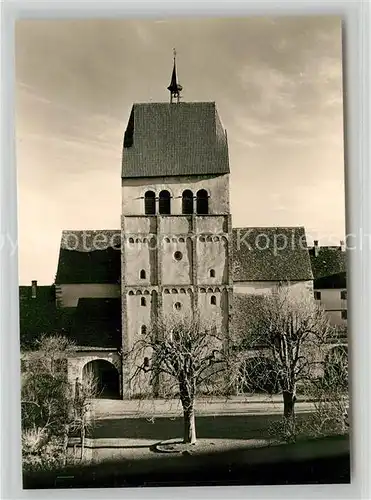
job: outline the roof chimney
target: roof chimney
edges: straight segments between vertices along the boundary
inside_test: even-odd
[[[319,242],[318,240],[314,240],[314,256],[317,257],[319,252]]]
[[[36,298],[37,294],[37,282],[36,280],[32,280],[31,285],[31,298]]]

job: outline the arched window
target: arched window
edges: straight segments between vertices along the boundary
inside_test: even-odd
[[[197,207],[197,214],[208,214],[208,194],[206,190],[202,189],[197,192],[197,199],[196,203]]]
[[[216,296],[214,295],[212,295],[210,301],[211,305],[216,305]]]
[[[141,297],[141,306],[146,306],[146,301],[145,297]]]
[[[147,329],[146,325],[142,325],[141,328],[141,334],[144,335],[147,333]]]
[[[152,191],[147,191],[144,198],[145,202],[145,214],[148,215],[153,215],[156,213],[156,209],[155,202],[156,204],[155,197],[155,193]]]
[[[214,269],[210,269],[210,276],[211,278],[215,278],[215,270]]]
[[[140,272],[140,279],[146,279],[146,273],[144,269],[143,268]]]
[[[159,213],[165,215],[167,215],[171,213],[171,197],[169,191],[165,190],[164,190],[160,192],[159,199]]]
[[[193,214],[194,209],[193,208],[193,194],[191,190],[185,190],[182,195],[182,213],[185,214]]]

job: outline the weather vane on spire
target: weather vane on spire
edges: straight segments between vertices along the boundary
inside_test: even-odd
[[[176,50],[177,49],[173,48],[173,59],[174,57],[173,70],[170,84],[167,88],[170,92],[170,103],[173,103],[173,99],[175,98],[177,99],[177,103],[179,103],[180,97],[181,99],[180,93],[182,90],[182,86],[177,82],[176,67]]]

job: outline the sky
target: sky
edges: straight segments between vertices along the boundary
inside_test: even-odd
[[[155,20],[20,20],[16,26],[16,144],[18,188],[18,239],[20,284],[28,284],[34,278],[41,284],[51,284],[55,278],[61,234],[63,229],[114,229],[120,227],[121,195],[121,159],[123,135],[133,102],[168,102],[173,51],[176,47],[178,78],[183,87],[183,101],[214,101],[228,135],[231,175],[229,184],[233,227],[268,226],[305,226],[309,243],[316,238],[323,244],[338,244],[345,234],[344,170],[342,99],[341,18],[321,17]]]

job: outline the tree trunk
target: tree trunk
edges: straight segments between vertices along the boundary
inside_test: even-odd
[[[69,433],[69,429],[68,426],[65,430],[64,439],[64,445],[63,466],[65,466],[67,465],[68,455],[68,449]]]
[[[82,461],[84,457],[85,443],[85,420],[83,416],[82,420],[81,433],[81,455],[80,457]]]
[[[294,410],[296,399],[295,391],[283,391],[284,409],[284,419],[286,424],[286,428],[285,433],[286,433],[286,437],[290,442],[296,440],[296,435],[295,414],[295,410]]]
[[[194,409],[193,405],[184,409],[184,437],[183,442],[188,444],[195,444],[196,442],[196,435],[195,418]]]
[[[283,391],[284,411],[284,417],[288,419],[293,419],[295,418],[295,414],[294,409],[296,399],[295,392],[293,391]]]

